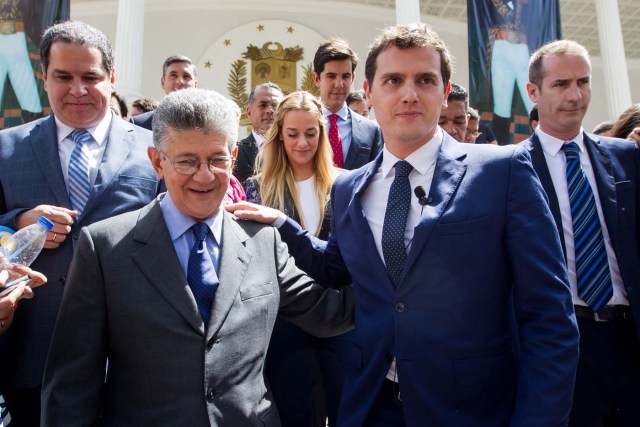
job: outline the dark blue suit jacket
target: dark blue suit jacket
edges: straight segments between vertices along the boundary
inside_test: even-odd
[[[578,335],[560,243],[544,192],[532,168],[528,154],[523,148],[460,144],[446,135],[436,164],[429,196],[432,201],[426,206],[412,240],[401,283],[395,292],[362,209],[361,198],[381,162],[382,154],[373,163],[339,177],[333,187],[331,235],[326,244],[312,239],[289,220],[279,230],[299,266],[326,284],[353,283],[356,297],[356,328],[342,400],[339,426],[361,426],[369,412],[395,355],[404,416],[408,426],[565,426],[569,415],[578,356]]]
[[[349,109],[351,121],[351,143],[344,162],[343,168],[347,170],[353,170],[365,165],[374,159],[382,149],[383,145],[383,140],[381,131],[379,127],[375,122],[360,115]]]
[[[132,123],[151,131],[152,129],[152,122],[153,118],[154,110],[148,112],[131,117],[129,121]]]
[[[626,140],[603,137],[584,132],[584,143],[592,165],[605,221],[616,256],[633,315],[637,331],[640,338],[640,186],[638,181],[640,176],[640,152],[637,145]],[[550,206],[562,243],[563,252],[565,250],[560,209],[557,196],[538,136],[534,133],[531,137],[521,143],[530,152],[533,165],[548,196]]]
[[[21,303],[12,326],[8,333],[0,337],[0,352],[2,359],[0,366],[0,387],[31,388],[41,384],[45,360],[63,292],[66,276],[81,227],[112,216],[142,207],[153,200],[158,191],[158,178],[152,167],[147,154],[147,147],[152,144],[150,132],[113,116],[101,165],[85,209],[73,224],[71,233],[57,249],[45,249],[33,263],[32,268],[45,274],[49,283],[35,290],[35,299]],[[42,204],[54,205],[72,209],[65,184],[58,152],[57,133],[54,117],[51,115],[42,119],[0,132],[0,225],[16,228],[15,219],[18,214]]]

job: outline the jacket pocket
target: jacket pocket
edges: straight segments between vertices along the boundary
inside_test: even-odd
[[[272,282],[265,282],[267,283],[253,284],[248,285],[240,288],[240,297],[242,301],[262,296],[273,295]]]

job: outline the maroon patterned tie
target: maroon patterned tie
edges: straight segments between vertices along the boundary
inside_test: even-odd
[[[329,117],[330,121],[329,134],[329,140],[331,147],[333,151],[333,161],[335,166],[341,168],[343,167],[343,154],[341,137],[339,131],[337,124],[337,121],[339,117],[337,114],[331,114]]]

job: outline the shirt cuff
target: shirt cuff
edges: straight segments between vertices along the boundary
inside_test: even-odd
[[[284,213],[280,212],[279,211],[277,219],[271,224],[271,225],[277,228],[279,228],[286,222],[287,218],[287,217]]]

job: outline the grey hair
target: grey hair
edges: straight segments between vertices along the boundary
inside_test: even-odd
[[[169,142],[168,133],[169,129],[180,130],[197,130],[207,133],[215,132],[225,134],[230,154],[234,151],[238,137],[239,116],[232,105],[232,101],[215,91],[195,88],[191,88],[172,92],[163,99],[153,114],[153,141],[157,150],[167,152]]]

